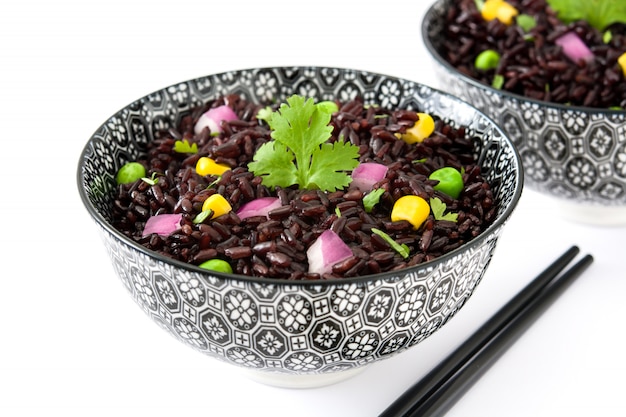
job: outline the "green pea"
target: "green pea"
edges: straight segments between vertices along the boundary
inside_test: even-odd
[[[231,273],[233,272],[231,265],[227,262],[223,260],[219,259],[210,259],[199,265],[200,269],[201,268],[218,272]]]
[[[137,162],[129,162],[120,168],[117,174],[116,178],[117,184],[124,184],[131,183],[146,176],[146,171],[143,165]]]
[[[455,199],[458,198],[464,186],[462,175],[457,169],[450,167],[444,167],[432,172],[428,179],[440,181],[439,183],[432,188],[446,194]]]
[[[480,70],[487,70],[494,69],[497,67],[500,60],[500,54],[494,50],[489,49],[482,52],[476,57],[475,62],[475,67]]]

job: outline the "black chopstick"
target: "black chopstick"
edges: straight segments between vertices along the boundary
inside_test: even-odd
[[[580,251],[575,245],[560,257],[496,313],[458,348],[419,381],[410,388],[388,407],[379,417],[420,416],[440,415],[451,407],[487,368],[487,364],[493,363],[499,356],[531,323],[534,318],[538,317],[565,288],[576,277],[593,261],[589,254],[567,271],[549,287],[550,282],[559,274]]]

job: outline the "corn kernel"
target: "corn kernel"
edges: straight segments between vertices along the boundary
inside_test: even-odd
[[[415,229],[419,228],[423,222],[427,219],[430,213],[430,206],[423,198],[413,195],[407,195],[399,198],[395,203],[392,209],[391,216],[391,221],[398,221],[405,220],[412,224]]]
[[[623,72],[625,77],[626,77],[626,52],[619,57],[617,61],[621,68]]]
[[[423,113],[417,113],[419,118],[417,122],[403,134],[402,133],[401,137],[404,141],[410,144],[415,143],[419,143],[430,136],[434,132],[435,126],[434,119],[429,114]]]
[[[511,25],[513,23],[513,19],[519,12],[515,7],[503,0],[486,0],[481,10],[481,13],[484,19],[489,21],[494,19],[498,19],[501,22],[507,25]]]
[[[233,209],[229,203],[222,195],[218,194],[213,194],[204,201],[202,208],[202,211],[212,210],[213,214],[212,218],[216,218],[228,213]]]
[[[216,163],[216,161],[210,158],[206,157],[200,157],[196,164],[196,171],[199,175],[203,176],[210,175],[215,175],[220,176],[225,172],[231,169],[228,165]]]

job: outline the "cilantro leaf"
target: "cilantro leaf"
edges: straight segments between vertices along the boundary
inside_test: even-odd
[[[157,175],[159,175],[155,172],[153,172],[151,178],[143,177],[140,179],[144,181],[144,182],[150,185],[155,185],[158,183],[158,179]]]
[[[603,30],[610,25],[617,22],[626,23],[626,3],[622,0],[546,0],[551,8],[556,11],[559,19],[566,23],[570,23],[579,20],[584,20],[599,31]]]
[[[409,257],[410,252],[410,248],[405,244],[400,244],[396,242],[393,238],[386,233],[376,228],[372,228],[371,231],[379,236],[384,240],[397,252],[405,259]]]
[[[345,173],[358,165],[358,147],[346,142],[327,143],[334,129],[329,124],[331,115],[326,107],[316,105],[311,98],[307,99],[298,95],[293,95],[274,112],[270,114],[264,113],[262,117],[269,125],[272,130],[271,136],[274,140],[265,144],[258,149],[248,167],[254,174],[262,177],[264,184],[270,187],[280,186],[287,187],[297,184],[300,188],[333,191],[347,186],[352,179]]]
[[[271,188],[278,186],[286,188],[297,183],[297,171],[296,167],[293,163],[294,155],[284,144],[275,141],[271,141],[262,145],[257,151],[254,156],[254,161],[248,164],[248,168],[255,173],[255,175],[263,177],[263,183],[267,186]]]
[[[198,148],[196,143],[194,143],[190,144],[188,140],[184,139],[183,141],[177,140],[174,144],[174,151],[180,153],[187,153],[194,154],[198,152]]]
[[[379,203],[381,197],[385,191],[382,187],[377,189],[373,190],[363,197],[363,202],[364,208],[367,213],[370,213],[375,205]]]
[[[433,215],[436,220],[445,220],[455,222],[457,222],[458,217],[458,213],[451,213],[443,214],[447,208],[446,204],[438,198],[435,197],[430,199],[430,205]]]

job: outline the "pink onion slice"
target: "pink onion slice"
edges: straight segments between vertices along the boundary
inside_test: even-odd
[[[386,165],[369,162],[359,164],[352,172],[352,181],[351,185],[359,189],[364,192],[370,191],[372,189],[373,185],[385,178],[388,168]]]
[[[147,221],[144,229],[142,235],[144,237],[153,233],[163,236],[167,236],[177,230],[181,228],[180,223],[182,219],[182,214],[162,214],[150,217]]]
[[[575,63],[582,59],[582,60],[589,61],[593,60],[594,56],[591,51],[575,32],[568,32],[554,40],[556,41],[554,42],[561,47],[565,55]]]
[[[194,127],[194,133],[199,134],[207,125],[212,134],[218,134],[222,132],[221,123],[223,121],[230,121],[239,119],[234,111],[227,105],[223,105],[210,109],[201,115]]]
[[[241,220],[249,217],[258,216],[264,216],[268,217],[268,213],[272,210],[279,207],[282,205],[279,199],[274,197],[262,197],[251,201],[244,204],[238,209],[237,214]]]
[[[353,255],[352,250],[336,233],[331,230],[325,230],[309,248],[307,252],[310,273],[317,273],[321,275],[331,272],[333,265],[347,259]]]

